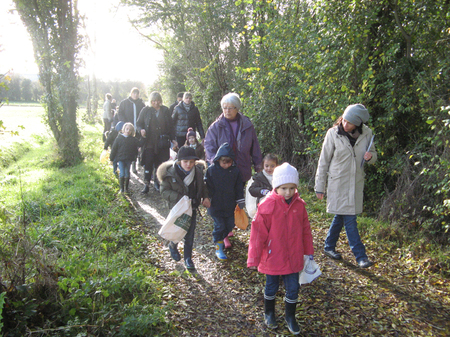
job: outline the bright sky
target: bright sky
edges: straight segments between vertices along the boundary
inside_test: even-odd
[[[158,50],[153,48],[152,43],[140,35],[128,22],[129,8],[123,7],[116,8],[120,0],[79,0],[79,7],[80,13],[86,13],[87,19],[86,23],[92,46],[95,42],[95,60],[89,55],[82,56],[86,64],[86,69],[81,69],[80,74],[85,75],[95,69],[96,78],[104,80],[136,80],[141,81],[145,84],[151,84],[158,78],[158,68],[157,64],[162,58],[162,53]],[[17,13],[11,15],[8,10],[14,8],[11,0],[1,0],[0,5],[0,73],[4,73],[13,68],[13,74],[38,74],[38,69],[35,63],[31,40]]]

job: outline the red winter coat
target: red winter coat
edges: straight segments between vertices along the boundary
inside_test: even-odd
[[[305,207],[306,204],[296,192],[289,206],[283,197],[273,191],[268,194],[266,199],[259,205],[256,215],[252,222],[247,264],[248,267],[257,266],[259,272],[270,275],[285,275],[303,271],[304,255],[313,255],[314,253],[312,237],[309,220]]]

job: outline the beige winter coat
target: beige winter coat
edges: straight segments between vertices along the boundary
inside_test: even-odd
[[[324,140],[315,179],[315,189],[316,193],[324,193],[327,179],[327,212],[340,215],[354,215],[362,213],[363,206],[364,172],[364,166],[368,164],[373,164],[377,159],[377,154],[373,143],[369,151],[372,155],[371,160],[367,162],[361,167],[363,157],[372,138],[372,130],[363,124],[362,133],[358,138],[353,148],[349,140],[346,136],[338,134],[338,127],[336,126],[329,129]]]

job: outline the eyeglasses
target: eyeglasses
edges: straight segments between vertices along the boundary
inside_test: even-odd
[[[223,110],[233,110],[237,108],[234,107],[222,107]]]

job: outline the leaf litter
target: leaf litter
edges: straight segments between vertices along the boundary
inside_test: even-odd
[[[363,237],[369,257],[377,263],[368,269],[358,268],[343,233],[337,247],[344,259],[336,262],[323,255],[323,242],[328,229],[328,221],[320,214],[309,214],[314,238],[315,258],[322,270],[322,276],[311,284],[301,287],[296,314],[301,330],[301,336],[443,336],[450,335],[450,280],[426,270],[412,259],[403,258],[400,252],[391,251],[382,244]],[[195,272],[187,272],[182,261],[176,262],[171,259],[166,242],[158,234],[162,221],[169,211],[158,192],[152,187],[147,195],[140,194],[141,182],[133,173],[130,185],[131,192],[128,198],[135,211],[135,230],[141,231],[148,238],[147,253],[148,262],[157,267],[166,286],[161,295],[163,299],[174,303],[167,315],[167,321],[174,325],[176,336],[290,336],[284,321],[284,287],[280,286],[276,300],[277,330],[271,330],[265,327],[263,320],[263,300],[265,276],[246,267],[247,252],[251,226],[246,231],[235,229],[235,236],[231,238],[232,248],[227,251],[228,261],[222,262],[215,257],[212,235],[213,223],[202,206],[199,211],[195,236],[193,259],[196,268]],[[182,255],[183,244],[178,245]]]

